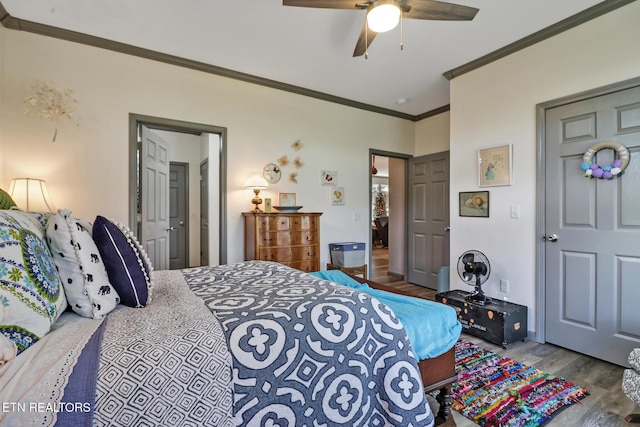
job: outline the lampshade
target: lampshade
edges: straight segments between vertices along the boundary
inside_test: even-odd
[[[400,9],[394,1],[387,1],[379,0],[373,3],[371,8],[367,11],[367,24],[370,30],[378,33],[390,31],[398,25],[401,13]]]
[[[40,179],[30,178],[16,178],[11,181],[9,189],[9,193],[12,198],[18,207],[27,211],[42,212],[46,211],[55,212],[57,211],[48,194],[45,181]]]
[[[262,177],[258,175],[253,175],[245,181],[245,188],[256,189],[266,189],[268,186],[268,182]]]

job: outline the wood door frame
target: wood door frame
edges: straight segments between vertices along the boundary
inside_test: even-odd
[[[204,133],[219,134],[221,145],[219,153],[219,190],[220,196],[218,201],[219,205],[219,264],[227,264],[227,215],[226,196],[227,180],[226,176],[227,154],[227,128],[207,124],[188,122],[179,120],[129,113],[129,226],[137,236],[137,186],[138,178],[137,174],[138,164],[137,154],[138,146],[138,126],[143,125],[151,129],[156,129],[173,132],[180,132],[198,135]]]
[[[535,324],[536,328],[534,340],[539,343],[546,343],[546,304],[545,300],[546,288],[546,265],[545,256],[546,246],[544,236],[546,236],[546,219],[545,215],[546,203],[546,189],[545,180],[546,162],[545,158],[546,152],[546,110],[589,99],[640,86],[640,78],[635,78],[593,89],[542,103],[536,105],[536,138],[537,142],[536,169],[536,242],[535,254],[536,252],[535,283],[537,284],[535,292],[536,310],[535,309],[536,319]]]
[[[408,213],[408,167],[408,160],[414,156],[412,155],[369,148],[369,155],[368,177],[369,187],[369,203],[368,234],[369,236],[368,241],[369,251],[368,264],[371,271],[373,267],[372,261],[373,253],[373,246],[372,248],[373,234],[371,225],[373,222],[373,213],[371,207],[373,204],[372,185],[373,187],[373,177],[371,172],[373,165],[373,155],[377,156],[393,158],[404,160],[405,164],[404,184],[405,190],[405,199],[404,214],[405,218],[404,229],[405,242],[404,249],[405,258],[404,269],[404,273],[405,279],[408,266],[408,237],[407,239],[408,227],[407,221]]]

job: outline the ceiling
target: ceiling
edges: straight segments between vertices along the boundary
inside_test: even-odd
[[[365,18],[365,11],[286,7],[279,0],[190,0],[184,3],[173,0],[111,0],[107,1],[61,0],[36,1],[0,0],[0,13],[6,12],[8,16],[2,17],[4,26],[48,34],[51,26],[214,66],[218,69],[242,73],[242,78],[277,87],[280,83],[286,89],[321,97],[326,96],[335,101],[414,120],[439,110],[447,110],[449,102],[449,81],[442,73],[459,69],[478,58],[495,58],[495,51],[512,51],[510,45],[534,33],[551,35],[578,23],[583,22],[607,11],[607,5],[621,0],[459,0],[454,3],[480,8],[474,20],[465,22],[404,20],[403,27],[404,50],[399,50],[400,30],[379,34],[369,49],[369,58],[351,56]]]

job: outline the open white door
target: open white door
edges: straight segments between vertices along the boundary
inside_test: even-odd
[[[141,190],[142,212],[141,239],[155,270],[169,270],[169,171],[170,167],[168,147],[168,143],[145,126],[142,126]]]

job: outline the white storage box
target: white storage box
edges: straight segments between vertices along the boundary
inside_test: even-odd
[[[330,246],[331,263],[338,266],[345,267],[357,267],[365,264],[365,243],[353,242],[340,242],[336,243],[331,243]]]

